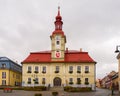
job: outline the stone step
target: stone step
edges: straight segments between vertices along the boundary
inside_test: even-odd
[[[56,87],[52,87],[51,86],[50,91],[64,91],[64,88],[62,87],[58,87],[54,86]]]

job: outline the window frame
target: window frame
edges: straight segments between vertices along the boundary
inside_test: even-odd
[[[27,73],[32,73],[32,67],[30,66],[28,66],[27,71]]]
[[[46,66],[43,66],[42,69],[42,73],[46,73],[46,68],[47,70]]]
[[[6,72],[2,72],[2,79],[6,79]]]
[[[34,73],[39,73],[39,67],[37,66],[35,66],[34,71]]]
[[[89,66],[85,66],[85,73],[89,73],[89,68],[90,70]]]

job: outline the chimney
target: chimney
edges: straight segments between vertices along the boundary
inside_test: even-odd
[[[66,48],[66,52],[68,53],[68,48]]]
[[[80,52],[82,52],[82,48],[80,48]]]

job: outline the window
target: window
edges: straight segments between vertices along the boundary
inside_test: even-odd
[[[73,78],[69,78],[69,84],[73,84]]]
[[[89,83],[88,78],[85,78],[85,84],[88,85]]]
[[[6,85],[6,80],[2,80],[2,85]]]
[[[73,66],[69,66],[69,73],[73,73]]]
[[[81,79],[79,78],[77,78],[77,84],[81,84]]]
[[[46,66],[43,66],[43,68],[42,73],[46,73]]]
[[[77,73],[81,73],[81,66],[77,66]]]
[[[38,78],[35,78],[34,83],[36,84],[40,83],[38,81]]]
[[[85,73],[89,73],[89,66],[85,66]]]
[[[56,70],[55,73],[59,73],[59,66],[56,66]]]
[[[31,78],[28,78],[28,84],[31,84]]]
[[[2,72],[2,78],[6,78],[6,72]]]
[[[28,73],[31,73],[31,66],[28,66]]]
[[[6,64],[2,64],[2,68],[6,68]]]
[[[56,45],[59,45],[60,43],[60,41],[56,41]]]
[[[45,84],[46,79],[44,78],[42,78],[42,84]]]
[[[38,66],[35,66],[35,70],[34,73],[38,73]]]
[[[55,39],[56,48],[60,48],[60,41],[61,37],[59,36],[57,36],[55,37],[56,41]]]

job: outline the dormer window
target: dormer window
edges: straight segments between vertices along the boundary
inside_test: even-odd
[[[6,68],[6,64],[2,64],[2,68]]]

